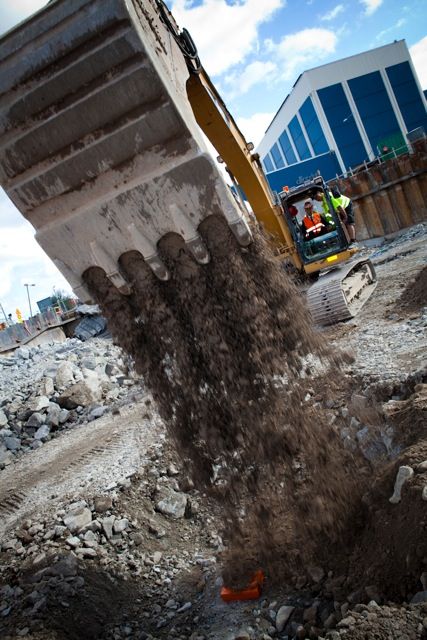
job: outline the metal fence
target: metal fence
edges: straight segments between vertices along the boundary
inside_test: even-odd
[[[12,326],[0,331],[0,351],[10,349],[25,343],[47,329],[60,326],[77,315],[74,309],[67,312],[58,313],[50,308],[44,312],[36,315],[29,319],[21,323],[17,323]]]
[[[329,187],[337,186],[340,191],[352,199],[355,213],[357,239],[362,240],[387,235],[421,222],[427,220],[427,140],[425,138],[407,145],[410,151],[399,154],[399,148],[391,158],[378,158],[355,171],[329,181]]]

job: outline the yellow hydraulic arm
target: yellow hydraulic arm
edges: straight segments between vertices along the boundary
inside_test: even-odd
[[[201,68],[196,72],[191,72],[187,84],[187,94],[198,124],[218,152],[227,167],[243,190],[255,216],[269,234],[278,253],[283,256],[287,255],[291,258],[298,269],[302,268],[302,263],[295,249],[295,245],[279,204],[274,203],[273,196],[260,164],[259,155],[251,152],[251,145],[248,144],[205,71]]]

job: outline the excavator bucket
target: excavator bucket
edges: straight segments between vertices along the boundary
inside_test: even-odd
[[[250,231],[234,198],[209,154],[185,92],[189,72],[182,52],[162,18],[156,0],[52,0],[40,11],[0,38],[0,182],[15,205],[36,229],[36,239],[70,283],[79,299],[89,301],[90,297],[83,284],[82,276],[89,267],[100,266],[121,293],[130,293],[130,286],[120,269],[119,257],[128,251],[137,250],[160,279],[168,279],[168,272],[156,250],[160,238],[171,232],[182,236],[197,262],[209,262],[209,254],[198,232],[201,221],[213,214],[224,215],[240,244],[247,245],[251,240]]]

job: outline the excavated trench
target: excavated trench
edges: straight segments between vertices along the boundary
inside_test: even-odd
[[[223,516],[222,532],[227,548],[223,555],[223,574],[228,585],[245,585],[255,569],[262,567],[273,584],[299,575],[314,559],[345,578],[345,591],[377,583],[381,596],[402,598],[415,591],[427,557],[426,504],[421,498],[423,476],[416,476],[410,487],[414,498],[402,508],[388,502],[397,468],[409,459],[414,466],[427,458],[425,435],[421,429],[414,443],[391,462],[385,461],[369,469],[358,453],[347,450],[320,408],[305,404],[306,391],[315,384],[325,398],[332,396],[341,383],[340,366],[347,355],[331,352],[320,335],[314,331],[298,290],[273,260],[261,234],[248,249],[238,248],[226,223],[214,215],[203,222],[200,231],[213,260],[203,267],[194,262],[181,238],[171,235],[160,241],[160,253],[172,276],[168,282],[159,282],[138,253],[128,253],[121,257],[121,268],[133,285],[133,294],[125,297],[112,287],[102,270],[93,267],[85,275],[85,282],[107,318],[113,338],[134,360],[136,369],[144,376],[181,458],[187,462],[196,485],[217,500]]]

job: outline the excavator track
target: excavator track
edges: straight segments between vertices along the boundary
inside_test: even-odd
[[[315,324],[326,326],[350,319],[357,314],[375,289],[377,282],[374,266],[370,260],[360,259],[320,276],[319,281],[308,290],[307,295],[308,308]]]

